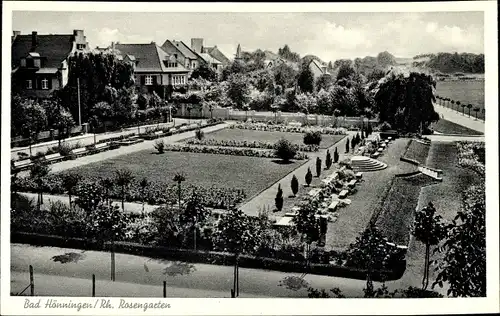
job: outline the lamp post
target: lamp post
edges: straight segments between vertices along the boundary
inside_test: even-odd
[[[77,84],[78,100],[78,110],[79,116],[78,114],[79,120],[79,126],[81,126],[82,125],[81,120],[81,111],[80,94],[80,81],[78,76],[77,80]]]

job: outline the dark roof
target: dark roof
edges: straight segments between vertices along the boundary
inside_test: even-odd
[[[184,56],[190,59],[197,59],[198,57],[196,55],[185,43],[181,41],[177,41],[173,40],[172,43]]]
[[[38,44],[33,51],[38,53],[45,61],[42,67],[55,68],[59,68],[62,62],[66,59],[73,48],[74,37],[71,33],[67,35],[37,35]],[[11,47],[12,57],[12,68],[19,67],[21,58],[26,57],[31,50],[32,52],[32,34],[28,35],[17,35],[14,40]]]
[[[134,57],[136,61],[136,65],[135,72],[158,72],[187,71],[184,67],[180,66],[173,68],[167,68],[164,62],[169,59],[170,55],[161,48],[154,43],[148,44],[115,44],[115,49],[119,51],[122,55],[130,55]]]
[[[223,64],[225,65],[229,63],[231,61],[215,46],[213,47],[204,47],[203,49],[203,53],[207,53],[213,57],[214,58],[218,60]]]

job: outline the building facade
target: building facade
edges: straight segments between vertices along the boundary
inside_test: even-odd
[[[199,67],[200,63],[200,57],[193,51],[185,43],[181,41],[171,40],[166,40],[161,47],[164,51],[171,55],[172,55],[176,58],[178,62],[191,72],[195,69]]]
[[[191,50],[196,53],[199,54],[207,54],[209,55],[218,61],[222,63],[222,67],[226,66],[230,64],[230,60],[218,49],[216,45],[212,47],[205,47],[203,38],[192,38],[191,41]]]
[[[50,96],[53,91],[64,87],[68,81],[68,57],[77,52],[85,52],[90,49],[83,30],[74,30],[73,34],[61,35],[40,35],[34,30],[31,35],[21,35],[19,31],[15,31],[12,37],[11,46],[12,57],[11,64],[11,72],[12,92],[27,97],[46,98]]]
[[[313,74],[315,80],[316,80],[323,75],[331,75],[327,70],[327,65],[323,65],[319,62],[317,60],[313,59],[314,60],[311,60],[309,64],[309,68]]]

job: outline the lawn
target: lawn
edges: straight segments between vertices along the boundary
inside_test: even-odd
[[[357,185],[358,193],[348,197],[353,202],[349,205],[338,210],[338,220],[334,223],[329,223],[327,235],[327,247],[340,250],[344,249],[356,239],[359,235],[367,226],[372,216],[373,212],[381,200],[391,181],[396,174],[415,171],[417,167],[406,162],[400,161],[400,157],[404,152],[410,139],[397,139],[388,146],[388,148],[379,159],[389,165],[386,169],[374,172],[367,172],[363,174],[363,181]]]
[[[258,193],[299,166],[306,161],[294,161],[288,164],[277,163],[274,159],[238,156],[176,152],[167,152],[163,154],[157,154],[150,150],[145,150],[70,169],[64,172],[78,173],[85,177],[106,177],[114,175],[115,169],[126,168],[130,170],[137,180],[145,177],[151,181],[157,181],[172,184],[172,179],[177,172],[182,172],[186,178],[186,183],[207,187],[215,186],[227,188],[243,189],[249,198]]]
[[[431,146],[427,145],[415,140],[412,140],[405,153],[404,154],[404,158],[410,159],[418,162],[421,164],[425,164],[428,154],[430,147]]]
[[[303,138],[304,134],[300,133],[276,132],[261,131],[237,129],[231,129],[228,128],[211,133],[205,135],[205,139],[228,140],[251,141],[256,141],[274,143],[278,141],[279,139],[284,138],[295,144],[303,144]],[[345,137],[347,135],[322,135],[322,140],[320,144],[320,148],[328,148],[330,147]]]
[[[433,130],[442,134],[452,134],[473,135],[483,135],[483,133],[476,131],[455,123],[448,121],[444,119],[441,119],[437,122],[432,124],[432,128],[435,129]]]
[[[398,245],[407,246],[409,242],[411,229],[414,219],[414,215],[418,202],[421,188],[437,182],[431,178],[422,174],[418,174],[413,176],[403,178],[397,177],[394,181],[383,204],[382,209],[378,218],[376,224],[389,241]]]

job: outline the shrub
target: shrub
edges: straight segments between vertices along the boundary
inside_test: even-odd
[[[307,186],[311,186],[310,185],[312,181],[312,174],[310,169],[309,167],[305,176],[305,181],[307,185]]]
[[[201,141],[202,139],[203,141],[204,136],[205,136],[203,131],[200,128],[196,130],[195,135],[197,139]]]
[[[278,190],[278,191],[275,198],[275,202],[276,208],[278,212],[282,210],[283,204],[283,192],[281,188],[281,186],[279,183]]]
[[[319,131],[312,132],[310,131],[306,133],[305,134],[303,140],[304,144],[309,145],[319,145],[322,139],[321,132]]]
[[[275,156],[281,159],[286,162],[287,162],[295,157],[297,153],[297,148],[289,141],[284,139],[280,139],[275,145]]]
[[[294,174],[291,181],[291,187],[293,195],[296,196],[297,192],[298,194],[299,185],[297,177]]]
[[[349,144],[350,146],[349,142],[349,138],[346,139],[345,152],[348,153],[349,153],[349,148],[350,148]]]
[[[316,171],[317,177],[320,177],[321,173],[322,161],[319,157],[317,157],[316,162]]]
[[[335,147],[334,156],[334,161],[336,164],[339,160],[339,156],[338,152],[337,147]]]
[[[327,152],[325,161],[326,169],[330,169],[331,166],[333,162],[332,159],[331,155],[328,149]]]
[[[163,154],[165,150],[165,142],[162,140],[156,140],[154,144],[154,148],[159,152],[157,153]]]
[[[190,145],[199,145],[214,146],[231,147],[254,148],[270,149],[274,149],[275,144],[271,143],[262,142],[256,141],[250,141],[228,140],[207,139],[201,140],[194,139],[190,139],[185,142]],[[315,145],[295,145],[298,151],[309,152],[315,152],[319,150],[319,147]]]

